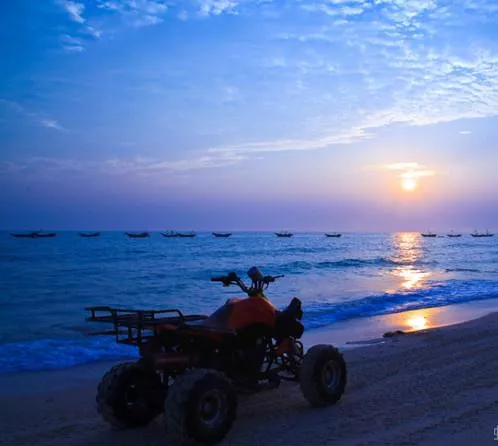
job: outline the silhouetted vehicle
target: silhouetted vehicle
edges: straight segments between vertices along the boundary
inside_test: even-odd
[[[219,233],[221,232],[214,232],[211,234],[215,237],[222,238],[227,238],[231,236],[233,234],[230,232],[225,232]]]
[[[284,311],[278,311],[264,295],[264,290],[279,277],[265,276],[254,266],[247,272],[252,282],[250,288],[234,273],[210,279],[226,286],[234,284],[240,287],[248,297],[239,299],[230,299],[211,315],[185,315],[178,309],[156,310],[130,310],[107,307],[90,307],[85,309],[92,312],[87,321],[111,323],[113,330],[93,333],[115,335],[118,343],[136,346],[140,353],[140,360],[116,365],[104,375],[97,389],[97,409],[103,418],[112,425],[121,428],[146,426],[163,412],[168,434],[181,442],[191,440],[206,444],[219,443],[231,428],[236,418],[239,394],[251,394],[277,388],[282,380],[292,381],[298,384],[305,399],[313,406],[325,406],[339,402],[347,383],[347,368],[342,354],[332,345],[315,345],[305,353],[300,341],[304,328],[301,322],[303,314],[300,300],[294,297]]]
[[[342,236],[342,234],[338,233],[326,233],[325,236],[331,238],[338,238]]]
[[[277,237],[284,238],[289,238],[293,236],[293,234],[289,232],[277,232],[276,235]]]

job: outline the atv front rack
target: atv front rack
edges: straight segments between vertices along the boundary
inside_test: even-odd
[[[97,306],[93,307],[86,307],[84,311],[89,311],[90,315],[85,320],[92,322],[108,323],[113,325],[113,330],[98,331],[94,331],[87,334],[92,336],[103,335],[115,335],[117,343],[141,346],[143,341],[156,336],[160,327],[167,325],[181,326],[189,322],[199,321],[208,318],[204,315],[184,315],[180,310],[176,309],[142,310],[113,308],[108,306]]]

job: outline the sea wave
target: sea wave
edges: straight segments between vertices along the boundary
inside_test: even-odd
[[[335,261],[320,261],[316,262],[302,261],[298,261],[288,262],[280,265],[281,270],[295,273],[301,271],[308,271],[314,269],[324,270],[329,269],[357,268],[366,267],[394,267],[407,265],[420,266],[437,265],[437,261],[427,261],[417,260],[413,261],[386,257],[377,257],[369,259],[359,258],[347,258]]]
[[[328,326],[338,322],[372,316],[377,316],[404,311],[448,305],[494,298],[498,298],[498,282],[483,280],[460,281],[451,280],[443,283],[435,284],[430,288],[413,292],[404,292],[384,293],[338,302],[304,302],[304,324],[307,330],[311,330]],[[0,373],[11,373],[16,372],[66,368],[98,361],[116,361],[137,356],[137,350],[133,347],[116,344],[113,337],[89,337],[81,334],[71,339],[40,339],[22,342],[13,342],[0,345]],[[78,326],[73,328],[72,332],[85,331]]]

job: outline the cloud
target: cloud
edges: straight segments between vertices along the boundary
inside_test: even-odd
[[[459,132],[459,134],[464,135],[468,135],[472,133],[470,130],[463,130]]]
[[[85,11],[85,4],[70,0],[57,0],[57,2],[68,14],[70,19],[78,24],[82,25],[80,28],[82,32],[91,36],[95,39],[101,39],[103,34],[103,30],[98,29],[94,26],[87,24],[87,20],[83,15]],[[69,52],[81,52],[85,51],[85,45],[82,39],[65,35],[62,37],[63,43],[63,48]]]
[[[206,153],[216,157],[245,156],[241,159],[246,159],[252,154],[293,151],[304,151],[324,149],[333,145],[348,144],[371,138],[371,136],[360,129],[351,128],[353,129],[321,138],[311,139],[289,139],[273,140],[258,142],[253,142],[242,144],[227,145],[223,147],[219,147],[207,149]]]
[[[119,1],[97,0],[97,7],[100,9],[105,11],[119,14],[127,24],[135,27],[139,27],[155,25],[164,21],[163,16],[168,12],[168,2],[161,0],[123,0]]]
[[[0,172],[15,174],[21,174],[25,173],[42,175],[51,174],[77,173],[84,175],[100,174],[105,175],[133,175],[143,177],[162,177],[165,173],[182,175],[189,172],[234,165],[246,159],[243,155],[226,154],[221,156],[202,156],[178,160],[163,160],[140,157],[126,158],[116,158],[99,161],[89,161],[70,159],[35,157],[16,162],[0,163]],[[47,126],[54,128],[59,127],[57,121],[46,121]]]
[[[85,5],[83,3],[79,3],[75,1],[69,0],[60,0],[59,3],[66,11],[71,19],[72,20],[78,23],[85,23],[85,19],[83,15],[85,9]]]
[[[92,26],[87,26],[86,28],[86,32],[90,35],[96,39],[101,39],[103,35],[103,31],[95,28]]]
[[[268,68],[284,67],[282,75],[294,80],[293,109],[305,107],[311,111],[308,121],[317,135],[308,137],[305,149],[323,146],[323,141],[334,141],[333,135],[345,133],[354,127],[360,139],[380,128],[397,124],[416,126],[431,125],[465,119],[498,116],[498,53],[492,35],[481,32],[482,25],[498,25],[498,7],[490,0],[459,0],[443,3],[432,0],[379,0],[374,2],[363,0],[316,0],[312,2],[301,1],[296,4],[307,13],[300,22],[288,23],[275,32],[275,40],[289,49],[285,64],[269,63]],[[293,150],[299,141],[288,141],[289,150]]]
[[[69,35],[63,35],[62,38],[63,45],[63,49],[69,52],[81,52],[85,51],[85,48],[84,43],[82,39],[73,37]]]
[[[419,164],[414,162],[408,162],[406,163],[399,163],[389,164],[382,166],[383,169],[392,170],[400,170],[415,169],[419,167]]]
[[[435,172],[431,170],[412,170],[414,171],[410,171],[404,172],[400,174],[400,178],[405,178],[416,179],[426,177],[430,177],[435,175]]]
[[[66,129],[59,124],[56,120],[52,119],[41,119],[40,122],[41,125],[48,128],[55,129],[53,130],[65,131]]]
[[[240,92],[238,88],[237,87],[229,86],[225,86],[223,90],[223,102],[228,102],[226,103],[235,102],[240,98]]]
[[[427,167],[416,162],[403,162],[399,163],[395,163],[376,166],[367,166],[365,170],[376,171],[393,171],[398,172],[397,177],[404,179],[412,179],[417,180],[421,178],[427,177],[431,177],[435,175],[435,171]]]
[[[14,112],[21,115],[26,117],[40,125],[46,128],[61,131],[67,131],[58,121],[52,118],[48,118],[44,113],[36,113],[27,109],[23,106],[16,102],[3,99],[0,98],[0,106],[2,104]]]
[[[199,11],[200,15],[205,16],[227,14],[236,14],[235,8],[238,6],[239,2],[238,0],[197,0],[199,5]]]
[[[217,105],[221,101],[231,102],[231,114],[216,116],[236,124],[240,143],[206,146],[205,156],[210,160],[233,155],[248,156],[269,152],[326,149],[337,145],[350,144],[373,138],[378,130],[393,125],[424,126],[464,119],[498,116],[498,50],[494,33],[487,33],[498,24],[498,6],[492,0],[457,0],[450,2],[431,0],[306,0],[264,2],[253,0],[192,0],[188,2],[149,0],[95,0],[100,15],[131,27],[158,25],[172,11],[171,17],[183,19],[247,13],[253,20],[254,32],[246,42],[247,33],[236,34],[236,53],[220,34],[219,60],[227,61],[236,56],[238,62],[227,67],[222,63],[202,64],[193,58],[189,68],[183,57],[167,62],[172,71],[183,72],[182,87],[191,81],[188,89],[195,90],[188,73],[195,73],[199,104]],[[279,19],[269,26],[258,13],[264,6],[276,12]],[[96,8],[79,11],[79,17],[90,20]],[[67,51],[81,51],[86,44],[82,43],[67,46]],[[240,92],[244,93],[244,110],[236,108]],[[174,91],[176,84],[169,84],[162,91]],[[163,87],[168,81],[165,77],[159,81]],[[187,102],[188,97],[182,96],[181,101]]]

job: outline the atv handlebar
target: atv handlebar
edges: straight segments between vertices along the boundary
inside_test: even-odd
[[[279,278],[284,277],[284,275],[270,276],[264,276],[260,274],[254,275],[253,272],[253,268],[249,269],[249,274],[252,279],[251,287],[247,287],[234,271],[225,276],[220,276],[210,278],[212,282],[222,282],[224,287],[228,287],[229,285],[234,284],[238,285],[244,292],[250,295],[260,294],[271,283],[275,282]]]

